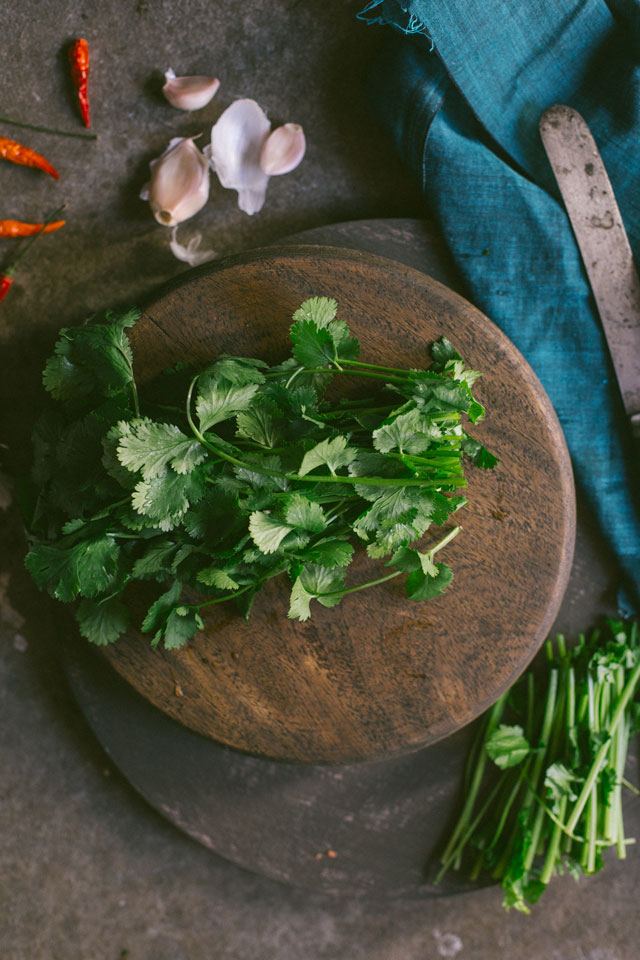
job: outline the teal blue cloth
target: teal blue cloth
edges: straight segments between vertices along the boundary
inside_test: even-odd
[[[580,255],[539,137],[538,121],[545,108],[557,102],[573,106],[585,117],[600,147],[636,257],[640,256],[640,0],[471,0],[374,0],[358,14],[364,21],[394,25],[373,67],[368,86],[369,98],[419,184],[467,286],[467,296],[503,330],[526,357],[543,384],[557,412],[567,440],[577,484],[589,509],[597,516],[604,544],[618,558],[628,611],[640,611],[640,485],[630,429]]]

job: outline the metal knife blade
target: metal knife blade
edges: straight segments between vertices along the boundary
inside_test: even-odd
[[[626,411],[635,437],[640,437],[640,280],[634,264],[630,246],[610,181],[598,149],[585,121],[575,109],[563,105],[553,105],[543,113],[539,125],[542,141],[565,204],[597,305]]]

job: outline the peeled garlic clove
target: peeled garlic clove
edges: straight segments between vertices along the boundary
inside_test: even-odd
[[[192,138],[176,138],[171,140],[167,150],[157,159],[151,162],[151,181],[141,192],[142,199],[148,199],[156,220],[164,226],[173,226],[191,217],[201,209],[207,201],[209,194],[209,165],[204,155],[195,145]]]
[[[162,89],[164,96],[172,106],[187,111],[191,111],[200,109],[209,103],[219,88],[221,82],[216,78],[212,78],[201,76],[176,77],[175,73],[171,68],[165,72],[165,83]]]
[[[260,152],[270,130],[270,123],[265,113],[253,99],[241,99],[233,102],[222,114],[211,130],[211,144],[203,149],[224,188],[237,190],[239,208],[251,216],[263,207],[269,176],[260,168]]]
[[[303,129],[299,124],[287,123],[277,128],[271,132],[263,144],[260,156],[260,166],[263,172],[271,176],[285,174],[296,168],[304,157],[306,146],[306,142]]]

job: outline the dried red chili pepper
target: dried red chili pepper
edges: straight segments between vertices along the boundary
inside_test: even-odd
[[[7,294],[13,282],[13,269],[8,267],[6,272],[0,276],[0,303]]]
[[[29,223],[10,219],[0,220],[0,238],[31,237],[41,232],[48,233],[59,229],[64,225],[66,221],[62,220],[46,223]]]
[[[88,82],[89,70],[89,54],[87,40],[79,37],[73,43],[69,51],[69,60],[71,67],[71,76],[77,91],[81,115],[86,127],[90,126],[89,115]]]
[[[0,275],[0,302],[4,299],[13,283],[13,277],[16,265],[26,253],[37,238],[43,233],[49,232],[58,228],[63,225],[65,221],[54,221],[53,218],[64,209],[65,204],[63,204],[50,214],[42,224],[22,224],[22,226],[34,227],[38,228],[31,237],[21,248],[17,254]],[[6,221],[0,221],[0,224],[15,224],[21,222],[15,221]],[[15,236],[20,234],[13,233],[4,235]]]
[[[0,157],[16,164],[36,168],[42,170],[59,180],[59,175],[52,165],[42,156],[33,150],[13,140],[4,137],[0,137]]]

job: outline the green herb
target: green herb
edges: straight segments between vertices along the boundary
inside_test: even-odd
[[[622,806],[625,767],[630,734],[637,729],[638,705],[635,698],[640,678],[640,641],[637,623],[608,620],[605,631],[594,630],[588,641],[582,635],[577,645],[569,651],[562,636],[546,644],[547,658],[544,674],[531,670],[493,706],[485,718],[470,756],[466,775],[465,804],[441,857],[437,882],[450,868],[464,871],[474,880],[484,875],[502,883],[504,895],[503,906],[527,913],[546,889],[553,876],[567,872],[576,877],[597,872],[603,865],[603,851],[614,847],[619,858],[625,858],[627,844],[635,842],[625,836]],[[500,723],[506,717],[512,722]]]
[[[27,525],[31,544],[26,563],[37,584],[62,602],[74,602],[82,635],[95,644],[113,643],[129,626],[128,588],[136,582],[157,585],[141,629],[167,648],[181,647],[203,624],[202,608],[233,599],[248,617],[254,596],[267,580],[286,573],[291,583],[289,617],[307,620],[315,603],[331,608],[352,593],[404,574],[408,599],[418,602],[440,595],[454,576],[438,554],[461,530],[449,520],[465,503],[463,457],[484,468],[498,461],[462,428],[463,418],[475,423],[485,412],[470,391],[480,373],[469,369],[444,337],[433,345],[433,362],[428,370],[401,370],[358,361],[359,348],[330,298],[311,298],[295,312],[291,329],[292,357],[271,368],[260,359],[220,356],[202,371],[182,364],[143,386],[136,384],[127,330],[137,321],[137,311],[93,317],[79,328],[62,330],[42,379],[53,401],[34,430],[34,498]],[[348,574],[356,543],[393,570],[364,583],[349,582]],[[375,387],[375,395],[328,401],[323,392],[334,377]],[[430,538],[419,550],[413,545],[427,534]]]

